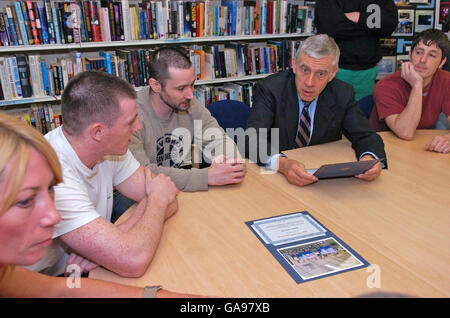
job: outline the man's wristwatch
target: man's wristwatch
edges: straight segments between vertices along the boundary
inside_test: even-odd
[[[158,291],[162,289],[162,286],[158,285],[154,285],[156,286],[146,286],[143,293],[142,298],[155,298]]]

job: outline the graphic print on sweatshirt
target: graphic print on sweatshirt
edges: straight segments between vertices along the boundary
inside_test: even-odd
[[[157,164],[158,166],[162,166],[179,167],[183,161],[183,141],[181,136],[174,135],[170,133],[167,133],[163,136],[159,137],[156,144]]]

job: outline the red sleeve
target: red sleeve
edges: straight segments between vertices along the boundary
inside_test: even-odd
[[[442,112],[448,117],[450,117],[450,90],[448,89],[450,86],[450,72],[449,72],[442,70],[442,72],[446,72],[442,74],[444,74],[445,81],[444,79],[443,92],[445,97],[442,106]]]
[[[374,96],[375,106],[377,109],[378,115],[378,119],[382,120],[388,116],[401,113],[405,107],[408,101],[410,91],[401,78],[399,72],[394,74],[390,75],[381,80],[375,85],[373,94]]]

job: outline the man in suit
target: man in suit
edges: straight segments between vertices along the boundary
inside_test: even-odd
[[[272,75],[261,81],[255,86],[253,105],[247,124],[249,138],[260,138],[255,142],[246,142],[246,155],[251,159],[256,153],[258,163],[272,169],[277,170],[284,175],[290,183],[301,186],[307,185],[317,181],[316,177],[305,170],[305,166],[299,162],[277,152],[295,148],[325,143],[342,139],[342,133],[350,140],[359,160],[371,160],[375,158],[386,158],[383,140],[375,132],[355,101],[353,88],[348,84],[334,78],[338,69],[339,49],[334,40],[326,35],[315,35],[303,41],[292,62],[292,69]],[[374,167],[356,177],[368,181],[376,179],[381,173],[381,164],[377,163]],[[278,145],[274,145],[271,141],[278,132],[279,138]],[[262,153],[263,142],[267,142],[268,155]],[[264,130],[269,130],[266,141],[261,137]]]

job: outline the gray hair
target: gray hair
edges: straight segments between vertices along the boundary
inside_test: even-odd
[[[333,68],[337,67],[339,62],[340,52],[339,48],[336,43],[334,39],[325,34],[318,35],[312,36],[302,42],[296,53],[295,57],[297,62],[298,62],[302,53],[303,53],[313,58],[318,59],[324,58],[330,56],[334,57],[333,64],[332,63]]]

